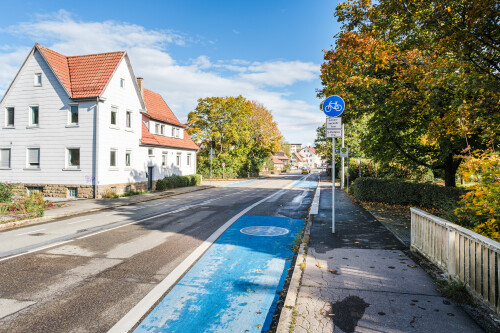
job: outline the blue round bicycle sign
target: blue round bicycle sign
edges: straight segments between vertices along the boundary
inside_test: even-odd
[[[324,102],[322,106],[322,109],[325,114],[330,117],[336,117],[340,115],[341,115],[344,110],[345,106],[345,104],[342,98],[336,95],[332,95],[334,96],[329,96]]]

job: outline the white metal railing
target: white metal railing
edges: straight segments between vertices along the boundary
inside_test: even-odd
[[[491,308],[500,314],[500,243],[416,208],[411,208],[411,248],[418,251],[446,272],[450,277],[465,282],[475,294],[489,304]]]

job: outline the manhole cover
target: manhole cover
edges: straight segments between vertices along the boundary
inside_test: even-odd
[[[248,235],[259,236],[277,236],[284,235],[289,233],[289,230],[285,228],[270,226],[254,226],[250,227],[243,228],[239,231],[241,232]]]

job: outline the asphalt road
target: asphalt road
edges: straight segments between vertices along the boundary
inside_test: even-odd
[[[239,186],[215,188],[59,220],[53,222],[7,231],[0,233],[0,332],[106,332],[125,315],[199,246],[231,218],[249,206],[273,194],[277,194],[248,211],[245,215],[270,216],[284,216],[294,218],[305,218],[312,198],[313,188],[289,186],[304,177],[296,174],[268,179]],[[307,180],[316,180],[319,174],[311,174]]]

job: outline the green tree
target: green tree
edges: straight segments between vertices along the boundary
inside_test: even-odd
[[[194,111],[188,114],[188,132],[196,142],[202,143],[198,158],[199,171],[203,174],[208,174],[210,166],[209,154],[210,148],[214,147],[216,153],[213,162],[213,174],[222,175],[222,163],[226,163],[226,172],[228,176],[246,176],[258,173],[261,169],[265,160],[271,152],[278,148],[281,137],[280,133],[270,111],[256,102],[250,101],[241,96],[235,97],[210,97],[198,100],[198,104]]]
[[[361,149],[371,157],[382,163],[396,162],[412,168],[425,167],[444,175],[446,186],[455,186],[455,176],[462,159],[459,154],[466,148],[483,148],[498,142],[499,124],[499,88],[495,76],[480,70],[459,51],[452,49],[439,31],[439,27],[433,27],[418,2],[409,2],[405,5],[393,0],[373,4],[369,1],[359,0],[340,4],[337,8],[337,16],[344,24],[333,49],[326,52],[321,74],[323,88],[319,92],[318,96],[323,97],[333,94],[342,95],[347,105],[343,118],[347,124],[366,123],[366,130],[361,135]],[[440,7],[440,1],[423,1],[434,10],[448,12],[448,7]]]

